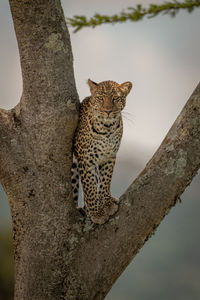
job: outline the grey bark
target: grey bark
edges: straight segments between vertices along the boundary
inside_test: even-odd
[[[61,5],[59,0],[10,0],[10,4],[19,48],[23,80],[23,94],[18,105],[10,111],[0,110],[0,180],[4,187],[11,207],[14,237],[15,263],[15,300],[98,299],[103,299],[113,284],[174,204],[200,168],[200,83],[196,88],[158,150],[143,171],[122,196],[119,211],[104,225],[96,225],[86,220],[77,212],[72,199],[70,175],[72,160],[72,140],[78,117],[78,98],[74,79],[72,54],[69,34],[67,30]]]

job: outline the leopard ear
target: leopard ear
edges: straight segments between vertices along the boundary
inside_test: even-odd
[[[120,83],[120,88],[125,95],[127,96],[129,93],[132,87],[132,83],[128,81],[129,82],[125,82],[121,84]]]
[[[90,88],[90,89],[91,92],[95,91],[98,85],[98,84],[93,81],[89,79],[88,80],[88,84]]]

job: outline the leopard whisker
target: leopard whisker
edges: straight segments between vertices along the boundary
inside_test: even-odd
[[[126,120],[131,123],[134,124],[134,122],[133,115],[131,114],[126,114],[126,112],[122,112],[123,119]]]
[[[134,115],[125,109],[122,111],[122,114],[125,114],[130,116],[134,118]]]
[[[126,117],[128,116],[123,116],[123,120],[127,121],[127,124],[131,125],[129,124],[134,125],[134,120],[133,120],[129,118]]]

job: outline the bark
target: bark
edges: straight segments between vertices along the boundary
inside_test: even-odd
[[[96,225],[85,219],[77,212],[72,199],[70,173],[72,161],[72,138],[77,124],[78,108],[78,98],[74,80],[72,55],[69,34],[66,27],[63,12],[59,0],[10,0],[10,4],[19,48],[23,80],[23,95],[18,105],[10,111],[0,110],[0,180],[4,187],[11,207],[14,236],[15,264],[15,300],[94,299],[103,299],[113,284],[175,203],[197,172],[200,166],[200,83],[197,87],[158,150],[143,171],[122,196],[119,211],[104,225]]]

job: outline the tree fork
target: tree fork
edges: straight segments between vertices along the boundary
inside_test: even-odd
[[[158,150],[143,171],[122,196],[119,210],[105,225],[96,225],[80,216],[72,200],[70,170],[72,162],[72,138],[77,124],[78,108],[78,99],[74,79],[70,40],[59,0],[36,0],[28,1],[10,0],[10,4],[16,32],[19,48],[23,79],[23,94],[19,104],[13,110],[0,112],[0,141],[4,141],[6,151],[0,151],[0,178],[8,197],[11,208],[14,234],[15,264],[15,300],[95,299],[103,299],[113,284],[158,225],[196,174],[200,166],[200,83],[197,87]]]

